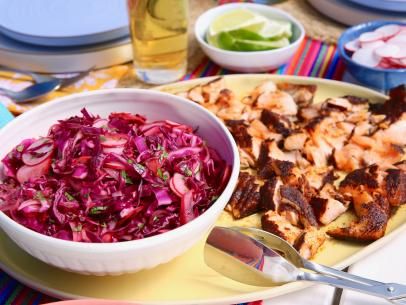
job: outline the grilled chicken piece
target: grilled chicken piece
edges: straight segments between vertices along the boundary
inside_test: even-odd
[[[259,95],[255,104],[258,108],[263,109],[267,109],[272,111],[278,114],[285,115],[296,115],[298,111],[298,107],[292,96],[285,92],[277,90],[272,92],[266,92]]]
[[[264,179],[273,177],[274,176],[278,176],[285,181],[293,174],[294,163],[287,161],[279,160],[275,159],[271,159],[268,157],[264,163],[261,163],[261,167],[259,167],[259,176]]]
[[[239,147],[238,150],[239,150],[240,160],[240,166],[242,169],[255,168],[256,164],[255,160],[251,153],[245,149]]]
[[[224,78],[220,77],[213,80],[202,86],[202,95],[204,98],[205,103],[207,103],[211,104],[216,103],[216,102],[219,97],[221,91],[226,88]]]
[[[351,223],[348,227],[332,229],[326,233],[334,238],[366,242],[374,241],[380,238],[384,235],[389,218],[388,214],[385,210],[385,200],[382,196],[378,196],[371,201],[359,204],[357,210],[358,221]]]
[[[303,230],[299,229],[299,228],[292,225],[283,217],[279,215],[275,212],[270,210],[262,216],[261,221],[262,229],[278,236],[285,240],[290,244],[293,245],[298,238],[303,234]]]
[[[256,120],[251,121],[250,125],[248,129],[248,133],[253,137],[263,140],[272,140],[276,139],[277,140],[281,139],[281,135],[270,131],[260,120],[254,119]]]
[[[265,93],[274,92],[277,90],[277,87],[275,83],[271,81],[266,81],[254,88],[249,97],[251,100],[255,102],[258,98],[261,95]],[[248,101],[245,102],[248,103]]]
[[[330,223],[343,214],[347,210],[349,206],[349,202],[345,201],[343,196],[340,195],[334,187],[334,186],[330,184],[326,184],[321,190],[319,196],[311,198],[310,204],[319,223],[326,225]]]
[[[404,84],[390,90],[389,94],[390,98],[383,104],[375,104],[371,105],[372,111],[377,114],[384,114],[391,122],[396,121],[400,117],[406,112],[406,85]]]
[[[261,186],[260,191],[260,207],[261,209],[266,211],[271,210],[277,211],[280,204],[281,199],[280,192],[280,188],[282,184],[282,181],[277,177],[273,176],[266,180],[263,186]]]
[[[325,233],[317,230],[318,229],[312,228],[305,231],[295,242],[294,246],[298,251],[302,257],[308,259],[312,257],[316,254],[318,250],[324,243],[327,237]]]
[[[299,151],[292,151],[286,152],[281,150],[278,146],[276,141],[274,140],[273,140],[269,142],[269,152],[268,154],[270,158],[285,161],[289,161],[296,164],[301,155]]]
[[[231,90],[227,89],[222,89],[219,93],[215,104],[208,104],[212,107],[217,107],[217,111],[214,113],[223,120],[238,120],[244,116],[242,115],[245,110],[246,106],[236,99],[235,95]]]
[[[260,118],[261,122],[271,129],[275,132],[280,134],[286,137],[287,136],[291,133],[292,125],[292,124],[289,119],[285,116],[278,114],[267,109],[263,109],[261,113],[261,117]]]
[[[406,160],[405,160],[398,162],[393,165],[395,166],[399,169],[404,172],[406,172]]]
[[[277,85],[278,89],[286,92],[290,94],[293,98],[296,103],[299,107],[304,107],[309,105],[312,104],[317,88],[317,86],[315,85],[303,85],[297,84],[281,83]]]
[[[233,136],[239,147],[244,148],[251,148],[252,144],[252,139],[248,132],[248,126],[244,120],[226,120],[225,122],[228,128]]]
[[[384,180],[384,185],[385,185],[384,189],[386,192],[386,196],[389,202],[393,206],[398,206],[406,203],[406,172],[399,169],[386,169],[386,176]]]
[[[249,173],[242,172],[240,174],[238,183],[236,187],[226,208],[232,215],[234,219],[239,219],[250,215],[255,213],[259,211],[260,194],[259,193],[259,185],[255,183],[255,177],[248,174]]]
[[[300,132],[298,133],[294,133],[289,136],[285,138],[284,143],[284,147],[285,149],[290,151],[293,150],[302,150],[304,147],[305,143],[308,138],[308,135],[304,133]]]
[[[202,104],[206,101],[205,100],[203,96],[202,86],[201,85],[197,85],[189,90],[187,93],[187,98],[195,102]]]
[[[291,224],[295,226],[301,226],[300,218],[300,214],[298,210],[291,205],[281,201],[277,211],[279,215],[280,215],[286,219]]]
[[[334,151],[334,157],[335,163],[338,169],[346,172],[350,172],[361,167],[363,162],[363,158],[364,150],[358,145],[351,143],[346,145],[342,149]]]
[[[290,206],[298,212],[299,216],[300,222],[305,228],[312,227],[317,227],[318,224],[312,209],[306,199],[301,192],[297,189],[293,187],[283,185],[280,188],[281,204],[285,204]]]
[[[345,196],[351,196],[355,212],[359,220],[354,222],[347,227],[334,229],[327,232],[330,236],[340,239],[346,239],[362,241],[372,241],[378,239],[384,235],[389,218],[390,210],[389,202],[382,192],[384,192],[380,186],[383,185],[384,173],[379,170],[377,165],[366,167],[350,172],[340,184],[339,192]]]
[[[341,150],[350,136],[353,128],[354,128],[353,124],[343,122],[338,118],[334,117],[331,115],[328,117],[319,117],[310,122],[306,127],[311,138],[305,143],[304,152],[308,160],[313,162],[316,167],[327,167],[329,159],[334,150]]]
[[[320,116],[320,112],[321,104],[314,104],[307,107],[303,107],[299,109],[298,116],[300,119],[306,122],[312,121],[313,120]]]

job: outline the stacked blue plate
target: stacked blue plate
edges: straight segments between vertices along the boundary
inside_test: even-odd
[[[378,20],[406,21],[406,0],[307,0],[316,10],[330,18],[346,25],[354,25],[366,22]]]
[[[28,69],[39,72],[75,72],[87,69],[94,66],[99,67],[104,67],[117,64],[131,60],[132,56],[128,25],[128,18],[125,0],[75,0],[71,1],[49,0],[0,0],[0,64],[19,68]]]

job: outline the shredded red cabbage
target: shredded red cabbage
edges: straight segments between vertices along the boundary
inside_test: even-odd
[[[116,242],[133,240],[155,235],[174,229],[194,219],[208,209],[224,189],[230,174],[230,166],[188,126],[169,121],[148,122],[144,116],[127,113],[113,113],[106,119],[91,115],[84,108],[81,116],[76,116],[60,121],[51,127],[47,136],[37,139],[28,139],[21,142],[2,160],[5,178],[0,184],[0,209],[18,223],[42,234],[62,239],[83,242]]]

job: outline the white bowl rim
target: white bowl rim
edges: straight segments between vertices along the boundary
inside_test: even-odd
[[[280,9],[269,6],[263,4],[249,3],[227,3],[212,8],[206,11],[198,17],[195,24],[194,31],[195,36],[198,42],[213,51],[225,54],[232,55],[246,56],[262,54],[282,52],[290,48],[295,47],[300,44],[301,44],[305,36],[305,30],[302,24],[294,17],[288,13]],[[198,26],[204,16],[216,10],[222,10],[226,11],[235,8],[257,8],[264,11],[272,11],[276,13],[295,24],[300,32],[299,37],[292,43],[287,46],[280,48],[268,50],[260,51],[251,51],[247,52],[241,51],[231,51],[222,49],[212,46],[205,41],[198,33]],[[204,25],[206,33],[209,25]]]
[[[159,98],[169,98],[176,99],[181,104],[187,104],[202,111],[217,123],[226,136],[231,147],[233,155],[233,161],[231,174],[228,182],[224,190],[211,207],[198,217],[187,223],[167,232],[141,239],[135,240],[112,243],[94,243],[78,242],[60,239],[42,234],[32,230],[18,223],[9,217],[4,213],[0,211],[0,219],[16,230],[21,231],[29,237],[42,240],[44,242],[52,243],[56,246],[61,246],[70,247],[70,250],[98,253],[102,253],[107,252],[111,253],[129,250],[141,249],[145,247],[154,247],[172,239],[172,238],[179,237],[189,234],[188,230],[193,226],[198,227],[203,221],[204,216],[209,217],[219,208],[215,205],[225,197],[225,192],[232,192],[237,182],[240,169],[240,160],[237,146],[230,132],[220,119],[203,107],[185,98],[164,92],[147,89],[129,88],[114,88],[112,89],[103,89],[72,94],[52,100],[20,115],[0,130],[0,137],[28,116],[34,116],[41,113],[44,109],[68,102],[79,97],[84,98],[88,96],[94,96],[115,93],[130,93],[134,94],[141,93],[147,93],[155,96]]]

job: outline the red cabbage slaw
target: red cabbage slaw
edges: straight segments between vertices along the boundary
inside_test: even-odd
[[[111,113],[107,120],[91,114],[82,108],[82,115],[62,120],[51,127],[46,137],[22,140],[2,161],[5,178],[0,184],[0,210],[22,225],[39,233],[61,239],[82,242],[117,242],[139,239],[163,233],[187,223],[205,212],[223,191],[229,179],[231,168],[214,149],[208,147],[204,140],[189,126],[166,120],[162,121],[148,122],[144,116],[127,113]]]

